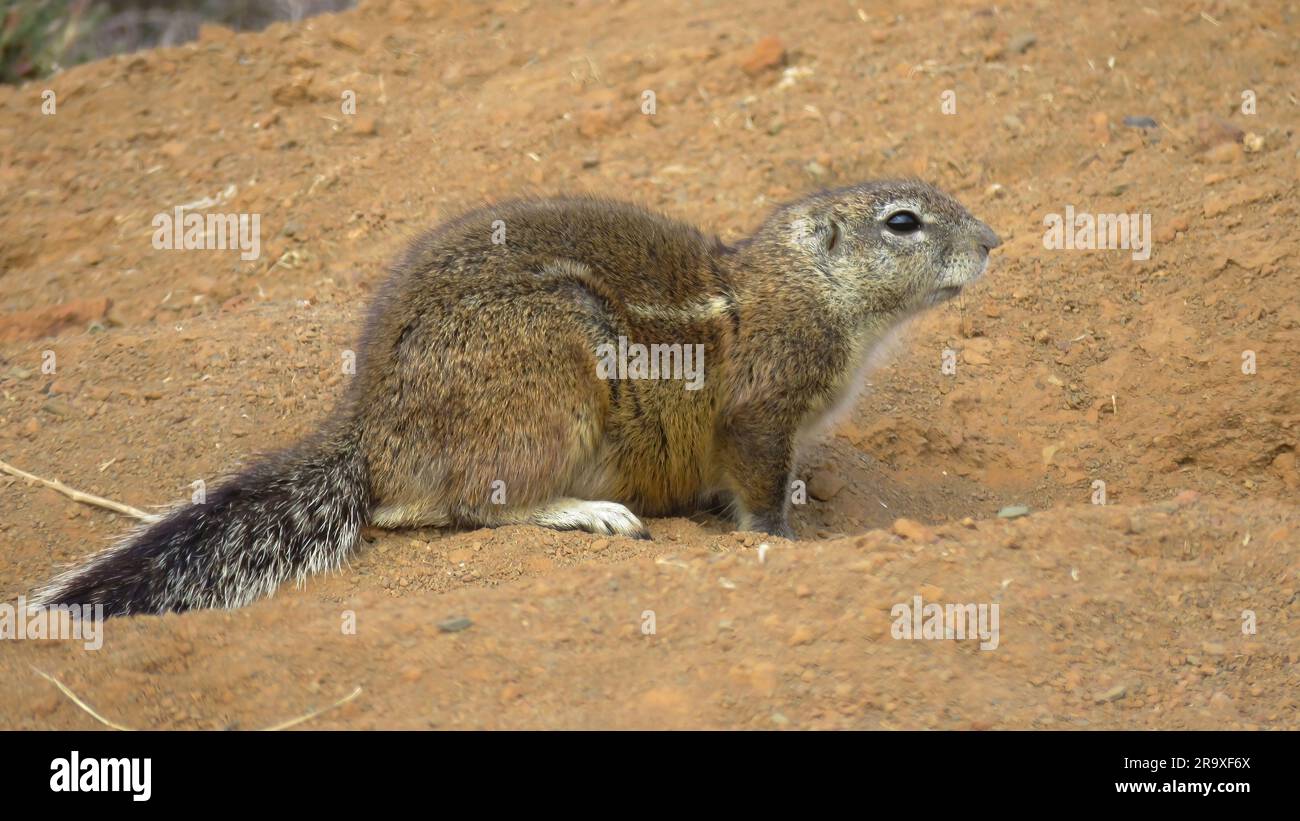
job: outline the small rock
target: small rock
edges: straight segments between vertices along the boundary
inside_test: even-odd
[[[913,520],[905,518],[899,518],[893,523],[892,530],[895,534],[910,541],[921,543],[932,543],[937,538],[935,532],[923,525]]]
[[[1098,703],[1105,703],[1114,702],[1125,698],[1127,694],[1127,686],[1120,684],[1096,696],[1094,700]]]
[[[799,625],[792,634],[789,640],[789,646],[798,646],[811,644],[816,640],[816,635],[812,629],[805,625]]]
[[[741,63],[742,71],[751,76],[756,76],[768,70],[778,68],[784,65],[786,60],[786,53],[784,45],[780,38],[773,36],[767,36],[758,41],[750,53]]]
[[[308,101],[310,96],[307,78],[294,78],[296,79],[278,85],[271,93],[273,101],[282,106],[290,106]]]
[[[808,492],[815,499],[822,501],[827,501],[835,497],[846,485],[845,480],[839,475],[824,468],[815,472],[808,482]]]
[[[361,39],[353,30],[344,29],[330,34],[329,38],[332,43],[339,46],[359,53],[363,47]]]
[[[356,117],[353,121],[353,132],[359,135],[366,136],[373,136],[377,134],[378,128],[378,122],[374,117],[362,115]]]
[[[472,626],[473,622],[468,618],[464,617],[454,617],[439,622],[437,626],[440,631],[450,633],[460,632],[467,629]]]
[[[1017,519],[1023,516],[1029,516],[1029,508],[1022,505],[1008,505],[998,511],[998,519]]]
[[[923,601],[934,602],[942,601],[944,597],[944,589],[940,586],[926,584],[919,587],[918,592],[921,596]]]
[[[524,693],[518,685],[511,683],[502,688],[499,694],[499,701],[505,705],[516,700]]]
[[[71,413],[71,406],[66,402],[62,400],[53,398],[46,401],[42,404],[42,411],[58,417],[68,417]]]
[[[1109,125],[1109,118],[1107,114],[1103,112],[1096,112],[1090,118],[1089,123],[1091,135],[1094,142],[1101,144],[1107,144],[1110,138]]]
[[[1219,164],[1231,163],[1240,158],[1243,152],[1243,146],[1237,142],[1227,141],[1217,144],[1206,151],[1204,155],[1208,162]]]
[[[1023,33],[1012,38],[1008,43],[1007,50],[1013,53],[1019,54],[1023,54],[1037,42],[1037,36],[1031,33]]]
[[[1160,227],[1156,233],[1156,239],[1161,242],[1173,241],[1179,233],[1187,233],[1189,226],[1187,220],[1181,217],[1175,217]]]
[[[589,139],[601,136],[611,131],[615,125],[613,114],[607,106],[597,106],[581,112],[577,115],[577,127],[580,135]]]
[[[1226,693],[1222,691],[1218,691],[1211,696],[1209,703],[1212,708],[1218,710],[1230,710],[1233,706],[1233,702],[1230,696]]]
[[[1125,126],[1142,129],[1154,129],[1158,128],[1158,123],[1152,117],[1146,116],[1124,116],[1123,123]]]
[[[1258,153],[1263,150],[1265,142],[1263,137],[1252,132],[1244,135],[1242,142],[1243,147],[1246,153]]]

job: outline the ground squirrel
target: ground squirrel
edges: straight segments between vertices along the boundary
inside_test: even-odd
[[[343,399],[314,435],[282,452],[256,461],[209,492],[205,503],[180,506],[53,581],[38,594],[38,604],[103,604],[108,615],[242,606],[288,580],[337,566],[356,547],[362,526],[490,526],[526,524],[648,538],[640,518],[690,511],[713,499],[725,500],[739,529],[792,537],[788,516],[796,452],[851,401],[881,340],[908,318],[955,295],[982,274],[999,237],[951,197],[920,181],[873,182],[812,195],[774,210],[753,236],[732,247],[685,224],[629,204],[591,198],[519,200],[476,210],[415,239],[374,299],[359,347],[356,372]]]

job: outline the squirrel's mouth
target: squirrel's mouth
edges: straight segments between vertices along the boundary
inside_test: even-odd
[[[940,304],[956,297],[962,292],[962,286],[958,285],[950,285],[938,288],[930,293],[928,301],[931,306]]]
[[[980,279],[988,268],[988,256],[986,251],[982,259],[972,272],[951,271],[943,279],[947,281],[942,285],[930,291],[926,299],[928,306],[934,306],[948,301],[960,295],[966,286]]]

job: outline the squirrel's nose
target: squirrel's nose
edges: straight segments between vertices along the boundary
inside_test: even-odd
[[[987,250],[991,250],[1000,246],[1003,242],[998,235],[987,225],[981,222],[977,222],[976,237],[979,244]]]

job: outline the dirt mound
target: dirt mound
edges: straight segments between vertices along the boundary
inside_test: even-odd
[[[362,688],[362,695],[311,723],[320,727],[709,726],[874,727],[1295,726],[1300,390],[1297,104],[1288,91],[1300,56],[1295,22],[1284,9],[1092,3],[1087,26],[1064,6],[925,2],[888,14],[841,4],[808,15],[767,0],[709,6],[633,1],[615,5],[380,3],[245,35],[207,27],[198,43],[86,64],[39,83],[0,89],[0,460],[145,509],[185,497],[249,455],[304,435],[335,399],[365,302],[407,236],[470,207],[523,193],[587,192],[636,200],[739,239],[777,202],[808,190],[879,176],[921,175],[953,193],[1007,240],[983,284],[918,322],[847,421],[801,468],[811,495],[793,516],[801,542],[763,541],[708,516],[650,522],[654,543],[516,528],[469,533],[375,532],[351,568],[242,611],[111,621],[103,651],[50,642],[0,642],[0,672],[10,687],[0,727],[91,727],[94,723],[29,668],[55,673],[103,713],[137,727],[267,726]],[[125,529],[120,518],[0,477],[0,595],[11,601]],[[157,250],[154,217],[200,201],[210,211],[261,215],[261,252]],[[1001,637],[994,651],[970,641],[893,641],[891,608],[922,601],[1000,605]],[[1044,219],[1067,211],[1150,216],[1150,259],[1135,250],[1048,250]],[[1011,521],[995,514],[1018,503],[1037,512]],[[460,615],[472,626],[447,634],[437,624]],[[343,611],[356,613],[356,635],[342,631]]]

